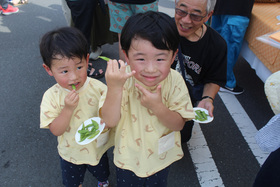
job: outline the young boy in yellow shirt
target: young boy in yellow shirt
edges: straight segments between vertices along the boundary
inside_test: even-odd
[[[178,51],[179,39],[179,35],[174,20],[166,14],[158,12],[147,12],[135,15],[129,18],[124,27],[121,34],[121,44],[128,65],[127,67],[123,61],[109,60],[105,74],[108,90],[107,94],[101,97],[100,106],[100,111],[102,118],[108,127],[112,127],[116,126],[115,145],[114,152],[114,163],[117,169],[117,185],[122,187],[131,186],[158,186],[162,187],[167,186],[167,178],[170,166],[174,162],[183,157],[183,152],[181,147],[180,132],[187,120],[191,120],[195,117],[187,88],[181,75],[170,68]]]
[[[108,186],[108,179],[109,173],[108,158],[106,152],[113,144],[112,137],[100,143],[98,137],[97,140],[85,145],[79,145],[75,140],[75,134],[79,126],[87,119],[98,116],[98,105],[100,97],[106,92],[106,85],[95,79],[87,77],[87,70],[89,58],[87,42],[82,33],[77,29],[69,27],[65,27],[46,33],[42,38],[40,44],[40,51],[43,61],[43,67],[49,75],[54,77],[57,83],[45,92],[42,100],[40,118],[41,122],[40,127],[49,129],[58,138],[58,152],[60,156],[63,182],[64,185],[68,187],[77,186],[81,187],[83,182],[85,173],[87,169],[98,179],[98,186]]]

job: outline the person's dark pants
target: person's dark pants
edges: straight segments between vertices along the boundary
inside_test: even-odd
[[[93,19],[93,14],[96,8],[97,4],[97,0],[78,0],[74,1],[66,0],[68,6],[71,12],[71,16],[75,27],[79,29],[85,36],[88,42],[89,47],[91,43],[90,41],[91,35],[91,31]]]
[[[191,137],[192,133],[193,125],[194,125],[194,121],[190,120],[192,121],[187,121],[184,126],[184,128],[180,131],[181,135],[181,143],[185,143],[189,141]]]
[[[170,166],[168,166],[168,167],[148,177],[142,178],[135,175],[134,172],[130,171],[131,170],[126,170],[116,167],[117,172],[117,186],[120,187],[144,187],[142,186],[149,187],[166,187],[167,185],[167,179],[170,168]]]
[[[279,187],[280,185],[280,148],[277,149],[277,150],[271,153],[262,166],[257,175],[254,183],[253,187]]]
[[[88,165],[87,164],[77,165],[66,161],[61,158],[60,157],[60,162],[62,171],[62,175],[63,183],[66,187],[73,187],[78,186],[83,183],[86,170],[88,170],[98,181],[102,182],[107,181],[110,173],[109,170],[109,166],[107,153],[104,153],[98,165],[94,166]]]

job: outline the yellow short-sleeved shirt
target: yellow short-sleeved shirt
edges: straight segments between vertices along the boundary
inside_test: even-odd
[[[76,143],[75,138],[75,134],[79,126],[86,120],[92,117],[96,117],[99,115],[98,110],[99,101],[101,96],[105,93],[107,88],[106,85],[99,81],[88,77],[83,87],[78,91],[79,95],[79,103],[74,112],[71,119],[69,127],[66,132],[62,135],[58,137],[58,151],[60,156],[65,160],[72,163],[77,164],[84,164],[97,165],[99,161],[102,156],[113,144],[113,138],[111,133],[108,142],[103,146],[97,148],[97,143],[98,139],[86,145],[80,145]],[[69,90],[63,89],[60,85],[56,84],[45,92],[41,103],[40,124],[40,128],[48,128],[49,124],[59,115],[64,106],[64,100],[65,96],[69,93]]]
[[[153,88],[148,88],[138,81],[133,76],[125,82],[121,108],[121,118],[116,128],[114,155],[114,162],[117,167],[133,171],[138,177],[147,177],[163,169],[183,157],[183,152],[181,146],[180,131],[173,132],[161,124],[157,117],[148,109],[141,105],[140,100],[141,92],[134,86],[136,82],[150,91],[156,91],[156,86]],[[178,112],[184,119],[189,120],[194,118],[195,116],[186,85],[181,75],[177,72],[171,69],[171,71],[166,79],[161,82],[162,101],[170,110]],[[172,139],[171,143],[167,141],[163,140],[163,145],[158,143],[160,139],[166,135],[171,135]],[[102,96],[100,104],[102,106],[105,96]],[[171,146],[169,150],[162,152],[166,147]],[[130,67],[128,66],[126,71],[131,72]]]

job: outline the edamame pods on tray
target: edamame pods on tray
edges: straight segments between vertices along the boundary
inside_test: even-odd
[[[196,110],[195,112],[196,114],[195,119],[201,121],[206,121],[207,120],[207,116],[208,116],[205,112],[200,110]]]
[[[84,125],[83,123],[82,129],[77,132],[80,133],[80,142],[81,142],[88,138],[88,139],[92,139],[93,138],[97,135],[98,135],[100,131],[98,130],[99,128],[99,126],[97,122],[93,120],[92,121],[91,119],[92,123],[87,125],[88,126],[84,126]]]

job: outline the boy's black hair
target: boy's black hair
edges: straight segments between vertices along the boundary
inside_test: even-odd
[[[155,48],[163,50],[172,50],[174,53],[178,49],[179,41],[179,34],[175,22],[171,17],[166,14],[161,12],[148,11],[144,13],[139,13],[132,16],[128,19],[122,30],[120,39],[122,48],[128,56],[128,51],[130,47],[132,39],[139,37],[143,39],[147,40],[151,42]]]
[[[50,69],[52,64],[52,60],[57,59],[58,56],[69,58],[77,57],[81,59],[87,57],[88,51],[88,46],[87,41],[82,33],[77,29],[73,27],[64,27],[45,33],[40,42],[40,53],[42,57],[44,64],[46,64]]]

